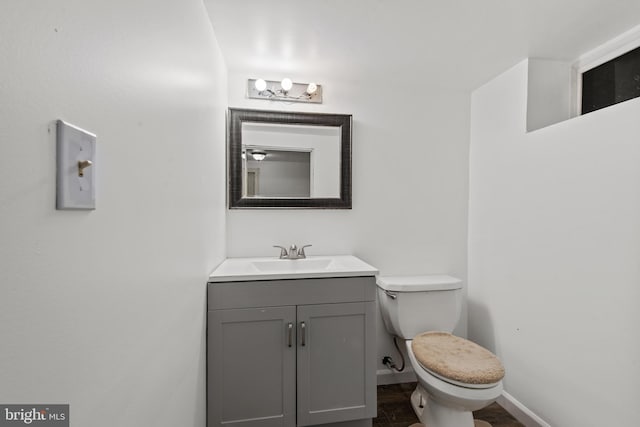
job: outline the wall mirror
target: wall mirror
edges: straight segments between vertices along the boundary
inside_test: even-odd
[[[298,208],[351,209],[351,115],[270,111],[229,108],[227,118],[228,164],[228,192],[229,208]]]

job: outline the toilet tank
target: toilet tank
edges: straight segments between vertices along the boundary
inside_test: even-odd
[[[405,339],[411,339],[418,334],[427,331],[437,331],[452,332],[460,318],[462,302],[462,280],[446,275],[427,275],[425,276],[380,276],[376,277],[379,304],[382,316],[386,329],[392,334]]]

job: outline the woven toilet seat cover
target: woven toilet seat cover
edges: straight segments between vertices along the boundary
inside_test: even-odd
[[[425,368],[445,378],[467,384],[489,384],[496,383],[504,377],[504,367],[498,358],[488,350],[470,341],[445,332],[426,332],[416,336],[412,342],[412,350],[419,363]]]

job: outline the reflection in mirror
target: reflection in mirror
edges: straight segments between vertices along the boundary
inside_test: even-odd
[[[312,188],[310,172],[311,168],[311,151],[287,151],[283,149],[273,149],[264,147],[244,146],[245,155],[243,165],[243,197],[310,197]]]
[[[287,197],[338,198],[340,194],[340,128],[333,126],[320,127],[316,126],[291,125],[287,126],[272,124],[246,122],[242,124],[243,148],[243,190],[252,187],[256,192],[243,192],[243,197]],[[253,184],[258,181],[258,188]]]
[[[236,109],[229,109],[228,124],[229,174],[229,208],[351,208],[351,115],[300,113]]]

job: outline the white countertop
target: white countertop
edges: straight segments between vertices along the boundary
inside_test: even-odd
[[[309,256],[305,259],[291,260],[274,257],[234,258],[227,258],[210,274],[209,282],[219,282],[265,280],[342,277],[374,276],[378,273],[378,269],[351,255],[342,255],[338,256]]]

